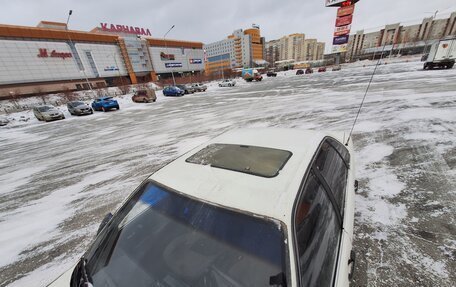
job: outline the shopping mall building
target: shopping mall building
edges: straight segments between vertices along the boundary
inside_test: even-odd
[[[0,98],[15,95],[22,95],[74,90],[89,89],[89,84],[93,87],[103,87],[130,83],[134,84],[151,81],[171,76],[171,71],[177,76],[187,73],[199,74],[204,71],[204,55],[201,42],[194,42],[152,38],[149,30],[137,27],[100,23],[100,27],[95,28],[89,32],[68,30],[65,23],[42,21],[35,27],[30,27],[6,25],[0,25]]]

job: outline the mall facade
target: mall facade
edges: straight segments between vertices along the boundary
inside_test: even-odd
[[[35,27],[30,27],[6,25],[0,25],[0,98],[23,95],[87,89],[91,86],[97,88],[115,85],[134,84],[153,81],[163,78],[170,77],[172,72],[178,77],[183,74],[189,73],[198,74],[204,72],[204,60],[203,43],[199,42],[183,41],[153,38],[148,29],[123,25],[118,25],[103,23],[89,32],[68,30],[65,23],[42,21]]]

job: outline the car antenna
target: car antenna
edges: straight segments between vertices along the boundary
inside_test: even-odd
[[[365,92],[363,98],[361,102],[356,116],[352,126],[346,143],[345,144],[347,147],[349,142],[353,131],[360,113],[366,97],[368,93],[370,86],[373,80],[373,78],[379,65],[381,58],[382,60],[384,49],[385,51],[386,41],[381,51],[381,55],[376,64],[370,79]]]

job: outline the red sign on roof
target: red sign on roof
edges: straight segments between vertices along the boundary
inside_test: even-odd
[[[101,30],[103,31],[112,32],[123,33],[134,34],[138,35],[151,36],[149,29],[145,29],[143,28],[130,26],[124,25],[117,25],[105,23],[100,23],[101,25]]]

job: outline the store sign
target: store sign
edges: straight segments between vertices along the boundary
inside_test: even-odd
[[[54,50],[52,50],[49,54],[46,48],[39,48],[39,54],[36,55],[40,58],[46,58],[50,57],[55,58],[60,58],[64,59],[68,58],[72,58],[72,54],[69,52],[58,52]]]
[[[342,36],[334,37],[333,40],[333,45],[339,45],[348,43],[349,35],[344,35]]]
[[[334,36],[339,36],[349,34],[351,29],[351,25],[345,25],[347,26],[335,27]]]
[[[348,1],[346,0],[326,0],[326,7],[334,6],[338,6],[342,4],[341,3]]]
[[[104,71],[119,71],[119,68],[114,66],[106,66],[104,69]]]
[[[352,15],[354,12],[354,5],[350,5],[352,6],[343,7],[339,8],[337,12],[337,17],[341,17],[349,15]]]
[[[190,64],[202,64],[202,59],[190,59],[189,62],[190,60]]]
[[[343,44],[341,45],[336,45],[332,47],[332,53],[342,53],[347,52],[348,49],[348,45],[347,44]]]
[[[124,33],[133,34],[138,35],[151,36],[149,29],[145,29],[143,28],[130,26],[124,25],[117,25],[105,23],[100,23],[102,32],[103,31],[109,32]]]
[[[352,21],[353,15],[347,15],[349,16],[339,17],[336,20],[336,27],[344,26],[349,25],[353,22]]]
[[[163,52],[161,52],[160,55],[161,60],[164,61],[171,61],[175,60],[175,55],[173,54],[167,54]]]
[[[173,68],[182,67],[182,63],[165,63],[165,67],[168,68]]]

